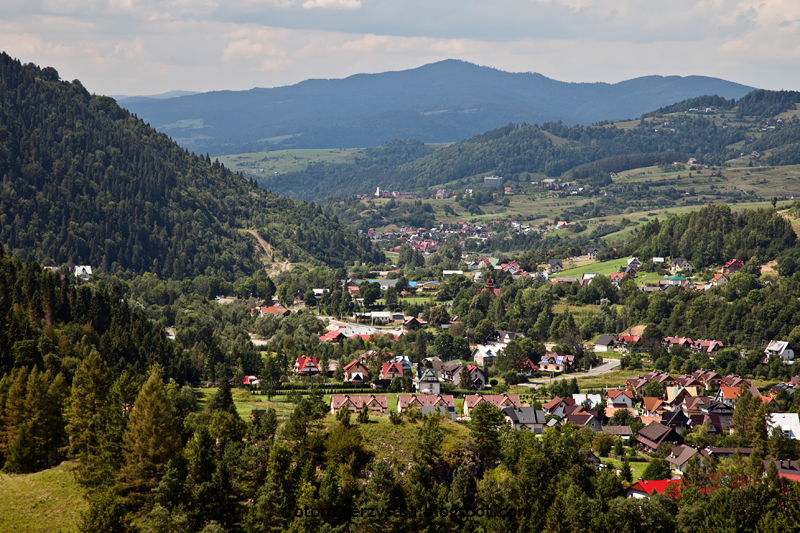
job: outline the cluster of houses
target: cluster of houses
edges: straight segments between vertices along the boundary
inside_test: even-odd
[[[519,416],[520,411],[524,409],[521,405],[519,395],[497,394],[468,394],[464,396],[461,411],[456,411],[455,399],[453,395],[438,394],[401,394],[397,396],[397,412],[402,413],[415,408],[426,414],[437,412],[454,420],[464,417],[469,418],[473,409],[481,403],[486,402],[500,409],[509,417],[506,413],[511,412],[511,416]],[[370,413],[377,414],[387,414],[389,410],[389,402],[387,396],[378,394],[353,395],[344,394],[331,396],[330,408],[332,414],[338,414],[343,408],[355,413],[361,411],[365,405]],[[543,426],[544,416],[540,415],[542,426],[538,428],[540,433]],[[535,429],[529,428],[518,427],[518,429]]]
[[[709,339],[693,339],[686,337],[677,337],[670,336],[662,338],[661,345],[669,352],[674,348],[679,347],[695,353],[703,354],[709,357],[726,346],[720,341]],[[594,343],[594,348],[596,352],[614,351],[631,353],[641,346],[642,336],[635,334],[623,334],[619,335],[605,334],[599,336]],[[784,363],[790,365],[794,363],[795,355],[787,341],[772,340],[763,348],[764,357],[762,361],[765,365],[773,355],[780,357]]]
[[[425,254],[434,253],[438,248],[449,236],[454,235],[461,239],[473,238],[485,241],[494,237],[493,233],[489,233],[486,225],[477,225],[464,221],[457,222],[442,222],[438,228],[420,228],[402,227],[399,231],[381,232],[372,227],[367,230],[366,235],[375,243],[390,242],[396,245],[388,251],[398,251],[403,243],[407,243],[415,249]],[[359,236],[366,233],[362,230],[358,230]],[[401,244],[396,244],[397,240]]]

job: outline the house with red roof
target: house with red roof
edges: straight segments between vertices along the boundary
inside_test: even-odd
[[[302,376],[314,376],[320,374],[320,369],[317,360],[315,356],[300,356],[295,361],[292,372],[297,375]]]
[[[259,381],[258,377],[253,375],[248,375],[250,376],[244,376],[242,383],[244,385],[258,385]]]
[[[634,392],[627,390],[612,390],[607,392],[607,406],[614,408],[629,408],[633,407]]]
[[[744,262],[740,260],[735,259],[727,262],[723,267],[722,274],[730,275],[741,270],[744,266]]]
[[[714,287],[723,287],[728,284],[728,279],[725,275],[721,273],[717,273],[711,278],[710,284]]]
[[[387,362],[382,364],[379,376],[379,379],[384,380],[389,380],[397,378],[402,378],[404,374],[403,370],[402,363],[398,362]]]
[[[655,494],[667,494],[674,498],[679,497],[680,493],[679,491],[681,482],[681,479],[659,480],[646,481],[640,479],[627,489],[627,497],[632,498],[649,498]]]
[[[565,409],[570,406],[574,406],[576,403],[573,398],[565,398],[555,397],[550,401],[548,402],[542,407],[546,414],[555,415],[560,417],[564,415]]]
[[[343,333],[338,330],[332,330],[320,336],[320,342],[328,342],[337,343],[345,339],[347,337]]]
[[[709,355],[714,353],[718,351],[724,347],[724,344],[722,342],[714,340],[704,340],[696,340],[692,345],[692,351],[697,353],[701,353]]]

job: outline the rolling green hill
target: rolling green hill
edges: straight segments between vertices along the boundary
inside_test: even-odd
[[[602,187],[611,183],[610,174],[638,167],[669,164],[694,158],[702,164],[721,165],[742,153],[749,157],[752,151],[764,152],[762,162],[782,165],[800,163],[800,130],[796,108],[800,93],[786,92],[754,91],[737,102],[717,97],[705,97],[682,102],[643,116],[640,120],[619,123],[569,127],[561,123],[548,122],[540,126],[527,124],[511,124],[445,147],[437,152],[397,164],[362,165],[330,162],[313,163],[301,170],[258,177],[259,183],[276,193],[321,202],[333,196],[371,193],[378,187],[427,195],[444,184],[451,189],[479,185],[483,176],[497,174],[513,185],[525,183],[542,176],[562,177],[569,181],[575,180],[589,187]]]
[[[320,207],[277,196],[225,168],[221,163],[190,153],[121,108],[110,98],[92,95],[77,81],[61,81],[55,69],[24,65],[5,54],[0,55],[0,199],[0,239],[8,248],[45,264],[89,264],[108,272],[151,272],[167,277],[196,276],[209,270],[230,275],[240,272],[249,273],[259,268],[262,248],[239,229],[256,230],[273,249],[289,260],[337,266],[356,259],[379,260],[368,241],[358,238],[324,215]]]

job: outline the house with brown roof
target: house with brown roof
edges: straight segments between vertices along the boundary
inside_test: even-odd
[[[546,414],[559,416],[560,417],[564,415],[564,411],[566,407],[575,405],[575,400],[571,398],[566,398],[554,397],[554,398],[545,404],[544,404],[543,408]]]
[[[683,444],[683,439],[679,433],[674,429],[656,422],[652,422],[639,431],[636,439],[639,449],[647,453],[655,452],[661,444],[665,442],[673,444]]]
[[[507,407],[520,407],[520,402],[519,395],[497,394],[494,395],[490,394],[485,395],[479,394],[467,394],[464,398],[464,416],[470,416],[471,409],[474,409],[480,402],[487,402],[500,409]]]
[[[562,420],[562,424],[570,423],[582,428],[587,427],[596,432],[602,431],[602,424],[593,414],[587,413],[576,413],[567,415]]]
[[[354,360],[343,368],[343,378],[345,382],[359,382],[364,383],[369,380],[368,368],[358,360]]]
[[[342,409],[347,409],[352,413],[356,413],[362,410],[365,403],[370,413],[378,413],[382,414],[388,412],[388,402],[386,396],[376,396],[371,394],[369,395],[331,395],[331,413],[336,414]]]
[[[567,355],[560,352],[554,352],[550,353],[546,353],[541,359],[539,363],[539,372],[556,373],[564,373],[574,371],[575,357],[572,355]]]
[[[687,465],[692,458],[700,452],[696,449],[686,445],[679,445],[671,448],[670,453],[666,458],[666,460],[672,467],[673,471],[683,474],[686,470]]]
[[[722,382],[722,376],[714,371],[697,370],[690,375],[698,380],[703,385],[706,390],[717,390]]]
[[[397,410],[401,413],[405,410],[416,407],[421,410],[425,407],[443,407],[454,412],[454,397],[451,395],[445,395],[439,394],[433,395],[419,394],[410,394],[406,395],[402,394],[397,396]]]
[[[724,345],[722,342],[714,340],[705,340],[701,339],[694,342],[692,346],[692,351],[698,353],[702,353],[708,355],[712,354],[718,351],[724,347]]]

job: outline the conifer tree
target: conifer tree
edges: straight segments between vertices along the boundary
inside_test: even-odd
[[[115,493],[113,489],[108,489],[92,500],[87,512],[82,514],[78,529],[79,533],[135,533],[139,531],[132,515],[126,511],[123,502]]]
[[[100,454],[99,443],[99,429],[101,411],[106,402],[109,388],[111,382],[109,369],[96,350],[92,350],[78,369],[73,380],[70,411],[70,423],[67,427],[69,438],[69,454],[78,460],[79,465],[77,475],[79,482],[89,486],[99,486],[109,481],[98,472],[97,460]]]
[[[134,504],[140,504],[150,500],[152,496],[151,492],[156,486],[169,460],[173,458],[180,448],[180,429],[176,422],[165,392],[161,376],[162,370],[160,366],[154,365],[133,406],[124,438],[123,457],[123,464],[120,476],[120,485],[127,500]]]
[[[0,408],[2,408],[0,423],[0,457],[5,457],[7,458],[12,445],[17,439],[17,432],[20,426],[25,421],[25,402],[27,390],[28,372],[27,368],[24,367],[20,369],[15,369],[7,379],[7,392]]]

